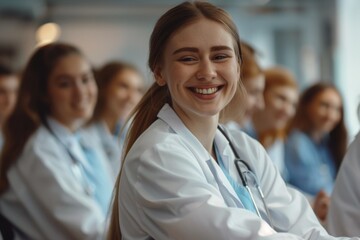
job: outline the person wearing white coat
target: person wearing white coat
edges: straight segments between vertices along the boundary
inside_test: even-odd
[[[157,120],[142,136],[129,152],[126,161],[120,187],[120,209],[123,209],[120,222],[124,236],[132,236],[124,239],[146,239],[146,236],[151,236],[155,239],[301,239],[336,239],[329,236],[318,221],[305,197],[295,190],[286,187],[284,182],[263,148],[260,144],[241,131],[231,131],[230,139],[241,158],[248,163],[256,176],[264,194],[265,201],[271,216],[266,216],[266,210],[257,191],[253,189],[255,201],[264,220],[244,208],[241,201],[237,196],[220,167],[196,138],[186,127],[169,105],[165,105],[160,112]],[[218,130],[215,137],[215,143],[218,147],[225,165],[229,170],[231,176],[240,182],[240,178],[234,163],[234,155],[227,140],[222,133]],[[134,222],[135,218],[142,221]]]
[[[10,188],[0,197],[0,212],[21,231],[24,235],[33,239],[102,239],[106,221],[107,210],[104,212],[100,205],[94,199],[94,193],[91,184],[87,183],[86,177],[81,173],[81,168],[90,166],[81,148],[90,148],[95,149],[98,159],[111,177],[111,183],[113,183],[112,172],[105,155],[98,147],[100,143],[96,136],[86,132],[78,131],[76,137],[54,119],[48,119],[52,134],[46,126],[41,126],[32,136],[27,143],[17,163],[8,173]],[[78,136],[82,136],[79,142]],[[70,153],[67,152],[66,147]]]
[[[91,123],[88,129],[92,129],[99,135],[102,144],[100,145],[106,153],[116,176],[119,172],[121,163],[120,161],[125,138],[128,127],[127,119],[129,115],[141,98],[144,90],[144,82],[143,77],[138,69],[134,66],[128,63],[120,61],[113,61],[105,63],[97,72],[96,77],[98,88],[98,97]]]
[[[236,91],[240,91],[241,54],[240,41],[235,25],[227,13],[207,2],[196,1],[182,3],[169,10],[158,20],[150,39],[149,65],[155,76],[156,81],[147,92],[136,108],[132,124],[130,127],[124,159],[116,187],[116,192],[109,229],[108,239],[115,240],[123,239],[140,240],[151,239],[164,240],[173,239],[177,240],[190,239],[198,240],[241,239],[255,240],[270,239],[310,239],[315,240],[336,239],[327,233],[318,221],[306,199],[298,192],[287,187],[263,148],[257,142],[241,132],[227,133],[229,141],[218,128],[220,113],[231,100]],[[243,176],[244,185],[240,179],[240,172]],[[240,168],[238,173],[235,161]],[[232,142],[234,149],[229,146]]]
[[[19,239],[34,239],[38,240],[47,239],[59,240],[66,239],[103,239],[106,226],[106,217],[108,212],[114,180],[109,163],[104,152],[98,147],[101,143],[96,134],[85,132],[81,129],[92,115],[96,101],[97,89],[90,64],[78,49],[72,45],[61,43],[52,43],[38,48],[31,57],[23,73],[19,94],[18,101],[4,128],[5,143],[0,160],[1,167],[0,182],[0,213],[11,225]]]
[[[360,236],[360,189],[358,185],[360,179],[359,175],[360,167],[360,134],[359,132],[355,139],[349,147],[343,161],[336,179],[334,188],[331,197],[331,201],[327,221],[327,228],[330,233],[337,236]]]

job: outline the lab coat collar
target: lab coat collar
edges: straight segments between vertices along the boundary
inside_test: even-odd
[[[78,161],[80,161],[85,168],[89,166],[86,160],[79,151],[81,152],[80,148],[82,147],[87,148],[91,148],[91,147],[81,136],[81,130],[79,130],[74,133],[73,133],[59,122],[55,119],[51,117],[47,117],[47,122],[51,130],[55,136],[64,146],[64,147],[74,155]]]
[[[70,146],[68,145],[74,142],[72,141],[77,141],[78,139],[78,134],[70,132],[70,131],[55,119],[51,117],[47,117],[47,122],[51,130],[57,137],[61,142],[67,146]]]
[[[200,152],[201,158],[205,161],[210,160],[211,156],[199,141],[184,124],[173,109],[171,108],[169,104],[165,104],[159,112],[157,117],[167,123],[170,127],[175,132],[181,136],[188,141],[190,146],[196,148],[196,152]],[[221,155],[227,159],[229,158],[233,158],[234,156],[231,151],[229,143],[225,136],[217,129],[215,136],[215,142],[219,151]],[[229,166],[228,161],[225,161],[225,167]]]
[[[158,114],[158,118],[162,120],[168,124],[172,130],[188,141],[190,146],[197,150],[192,152],[198,156],[196,157],[198,157],[205,162],[211,158],[211,156],[203,146],[200,142],[191,132],[184,124],[175,112],[170,106],[169,104],[165,104],[159,112]]]
[[[184,138],[188,143],[189,148],[196,157],[208,165],[210,170],[213,174],[216,182],[218,182],[220,188],[224,187],[228,193],[225,192],[223,196],[228,205],[232,207],[243,206],[243,205],[221,169],[215,161],[203,146],[200,142],[190,131],[184,124],[172,108],[167,104],[165,104],[158,114],[158,118],[162,120],[169,125],[172,130],[177,134]],[[229,163],[231,159],[231,149],[228,142],[219,130],[217,130],[215,138],[215,142],[217,145],[219,151],[222,156],[225,167],[229,169],[230,165]],[[230,175],[233,175],[230,169]],[[230,194],[230,199],[227,194]],[[229,203],[233,202],[234,204]]]

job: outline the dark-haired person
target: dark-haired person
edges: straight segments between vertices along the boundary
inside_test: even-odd
[[[38,48],[30,58],[22,76],[17,103],[4,128],[5,141],[0,160],[1,173],[0,178],[0,211],[15,227],[16,231],[27,239],[100,239],[104,237],[105,223],[113,186],[113,180],[110,167],[104,153],[95,148],[100,144],[97,139],[88,133],[82,131],[82,126],[91,118],[96,101],[97,88],[89,62],[77,48],[69,44],[53,43]]]
[[[333,85],[323,82],[319,82],[309,87],[302,93],[295,116],[289,128],[289,133],[286,140],[285,149],[285,162],[289,175],[288,182],[302,191],[314,197],[320,195],[325,208],[322,212],[317,214],[320,219],[325,220],[329,201],[329,196],[332,191],[335,179],[337,173],[346,150],[347,142],[347,134],[344,123],[343,101],[339,92]]]

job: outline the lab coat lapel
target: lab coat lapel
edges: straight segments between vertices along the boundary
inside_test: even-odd
[[[223,172],[220,167],[216,162],[206,150],[195,136],[186,127],[178,116],[170,106],[167,103],[160,111],[157,117],[167,123],[174,132],[182,137],[186,140],[188,147],[199,161],[200,163],[206,163],[208,168],[211,172],[212,178],[209,182],[211,184],[217,183],[217,187],[221,193],[225,201],[229,207],[243,207],[243,205]],[[222,146],[227,144],[227,139],[219,137],[219,142],[220,140]],[[225,155],[223,160],[228,162],[228,156]],[[224,151],[220,151],[221,154]],[[204,164],[200,165],[204,167]],[[221,149],[224,150],[223,146]],[[209,176],[206,177],[209,179]]]

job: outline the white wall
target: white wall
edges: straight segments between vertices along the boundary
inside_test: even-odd
[[[336,54],[334,58],[336,63],[336,84],[340,89],[345,99],[346,111],[346,120],[351,139],[359,130],[359,121],[357,112],[357,108],[360,103],[360,29],[359,25],[360,21],[360,0],[338,0],[337,3],[338,26],[337,33],[337,43]]]

